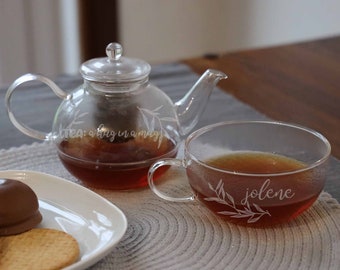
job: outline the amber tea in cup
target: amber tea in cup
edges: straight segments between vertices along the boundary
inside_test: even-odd
[[[189,136],[185,143],[185,160],[171,159],[160,160],[153,165],[149,172],[149,184],[152,190],[161,198],[172,201],[190,201],[197,199],[215,214],[228,221],[242,225],[259,226],[269,226],[289,221],[295,218],[310,207],[318,197],[324,187],[327,161],[330,154],[330,146],[327,140],[320,134],[310,129],[285,123],[262,121],[253,121],[249,122],[224,122],[202,128]],[[153,180],[153,174],[156,170],[164,165],[185,166],[189,183],[193,191],[193,195],[185,198],[173,198],[157,189]]]

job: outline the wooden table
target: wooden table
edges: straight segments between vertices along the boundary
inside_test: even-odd
[[[295,123],[310,127],[320,132],[327,137],[332,146],[332,153],[335,157],[340,158],[340,37],[326,39],[269,48],[250,50],[225,54],[221,55],[188,59],[183,62],[190,66],[196,73],[201,73],[208,68],[220,69],[229,75],[229,79],[220,82],[219,87],[273,119]]]

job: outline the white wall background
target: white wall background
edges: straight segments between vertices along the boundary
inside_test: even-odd
[[[125,55],[142,58],[152,63],[168,62],[213,52],[223,52],[295,42],[336,35],[340,35],[340,0],[334,0],[170,0],[119,0],[120,41],[124,47]],[[0,0],[0,86],[9,83],[22,74],[28,72],[35,72],[42,73],[52,78],[61,73],[77,73],[80,63],[77,0]]]
[[[29,72],[42,73],[53,78],[61,73],[72,73],[77,72],[80,63],[79,40],[79,33],[77,23],[78,18],[77,5],[77,0],[0,0],[0,86],[10,83],[16,78],[25,73]]]
[[[231,51],[255,47],[261,47],[306,40],[340,34],[340,0],[170,0],[120,0],[120,20],[121,40],[127,54],[141,57],[153,62],[161,62],[175,60],[187,57],[198,56],[206,53]]]

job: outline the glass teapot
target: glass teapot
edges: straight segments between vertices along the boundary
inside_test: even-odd
[[[26,74],[17,79],[8,89],[5,100],[9,117],[14,126],[25,134],[34,138],[54,142],[60,159],[67,170],[86,185],[99,188],[114,189],[129,189],[147,186],[147,173],[150,166],[157,159],[167,157],[173,157],[177,154],[178,145],[182,138],[190,132],[197,123],[211,92],[218,81],[227,77],[224,73],[216,70],[207,70],[183,98],[174,104],[167,95],[148,81],[151,66],[143,60],[128,58],[122,55],[122,46],[117,43],[110,43],[106,49],[107,57],[91,59],[81,65],[80,72],[84,79],[84,83],[69,94],[60,89],[53,81],[41,75],[33,74]],[[13,92],[19,85],[32,80],[41,81],[50,87],[58,97],[63,100],[56,113],[51,132],[46,133],[30,128],[16,119],[11,109],[11,97]]]

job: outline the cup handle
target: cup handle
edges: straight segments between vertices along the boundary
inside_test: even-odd
[[[183,160],[177,159],[168,158],[166,159],[162,159],[155,162],[150,168],[148,174],[148,183],[151,189],[156,195],[165,200],[175,202],[183,202],[194,201],[194,193],[190,196],[186,197],[172,197],[162,192],[158,189],[157,188],[154,182],[154,174],[159,167],[164,166],[171,166],[182,167],[186,168],[185,162]]]
[[[72,95],[65,92],[61,89],[51,80],[41,75],[35,74],[30,74],[30,73],[22,76],[17,79],[12,83],[8,89],[5,97],[5,101],[9,118],[13,125],[19,130],[23,133],[33,138],[43,140],[52,140],[52,134],[39,131],[31,128],[22,123],[16,119],[11,109],[11,98],[14,91],[17,87],[26,82],[33,81],[37,80],[45,84],[50,87],[57,96],[62,99],[71,99]]]

